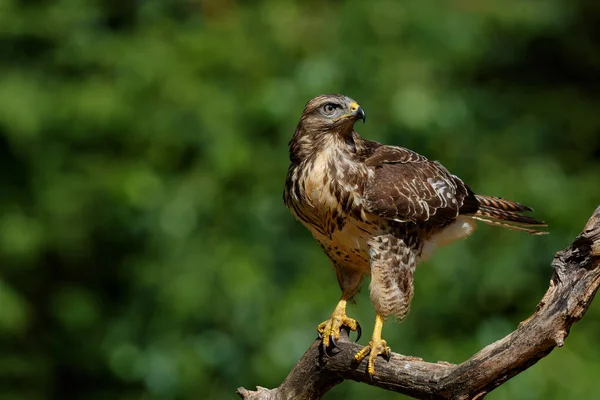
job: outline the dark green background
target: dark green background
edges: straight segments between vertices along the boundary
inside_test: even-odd
[[[0,399],[233,399],[236,386],[277,386],[314,338],[316,325],[329,316],[340,294],[329,262],[305,229],[286,210],[280,199],[288,163],[287,145],[305,102],[319,93],[338,92],[355,98],[366,109],[368,123],[357,128],[364,137],[411,148],[440,161],[478,192],[510,198],[532,206],[553,232],[541,238],[482,225],[473,237],[442,250],[417,270],[413,309],[404,324],[388,323],[383,332],[393,350],[433,361],[461,362],[482,347],[509,333],[532,312],[548,285],[554,252],[570,244],[600,200],[600,3],[581,0],[324,1],[154,0],[92,2],[79,0],[35,1],[0,0]],[[489,399],[597,399],[600,368],[600,306],[596,302],[562,347],[491,394]],[[326,399],[389,399],[403,397],[364,385],[347,381],[327,394]],[[374,316],[366,288],[347,312],[361,322],[368,340]]]

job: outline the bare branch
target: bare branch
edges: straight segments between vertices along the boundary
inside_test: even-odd
[[[350,342],[346,331],[333,354],[322,356],[319,350],[319,341],[315,341],[295,366],[282,384],[277,389],[267,389],[259,387],[257,391],[249,391],[240,387],[237,392],[242,398],[252,400],[309,400],[320,399],[329,389],[347,379],[358,381],[421,399],[480,399],[512,377],[525,370],[547,355],[557,346],[562,346],[573,324],[581,319],[590,305],[600,284],[600,207],[598,207],[586,225],[583,231],[568,248],[557,253],[552,264],[554,271],[549,288],[537,307],[537,311],[514,331],[502,339],[487,346],[462,364],[432,363],[394,353],[389,363],[378,359],[375,377],[371,380],[366,371],[366,361],[357,366],[353,362],[353,355],[363,347]]]

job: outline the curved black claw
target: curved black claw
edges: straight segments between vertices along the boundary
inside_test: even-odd
[[[330,337],[330,341],[331,349],[338,347],[337,344],[336,340],[333,334],[331,334]]]
[[[318,347],[320,347],[320,351],[322,355],[326,355],[327,353],[327,348],[325,344],[324,343],[320,343],[322,344]]]
[[[383,358],[388,362],[390,361],[391,357],[391,352],[389,349],[385,351],[382,355]]]
[[[318,332],[318,339],[321,340],[323,339],[323,335],[319,330]]]
[[[371,374],[371,373],[367,371],[367,375],[369,379],[370,382],[374,382],[374,374]]]
[[[358,321],[356,321],[357,329],[356,328],[357,335],[357,339],[356,337],[355,343],[358,342],[361,337],[362,333],[362,329]]]

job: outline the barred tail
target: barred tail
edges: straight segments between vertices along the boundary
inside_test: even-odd
[[[474,195],[479,204],[477,211],[472,216],[472,218],[491,225],[500,226],[509,229],[521,231],[537,235],[546,234],[549,232],[536,229],[533,227],[544,227],[548,226],[544,222],[520,213],[527,211],[532,211],[532,209],[524,205],[505,199],[480,195]]]
[[[476,194],[475,197],[480,205],[500,210],[511,211],[515,212],[534,211],[529,207],[516,202],[497,197],[481,195]]]

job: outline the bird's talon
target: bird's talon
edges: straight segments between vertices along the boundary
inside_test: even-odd
[[[362,333],[362,329],[357,320],[356,322],[356,327],[357,337],[355,341],[355,343],[358,342],[361,337]]]
[[[367,366],[367,370],[368,374],[372,377],[375,373],[375,363],[378,355],[382,355],[389,363],[391,356],[391,349],[387,345],[385,340],[379,339],[381,340],[371,340],[368,345],[355,354],[355,359],[359,364],[368,354]]]
[[[366,372],[368,372],[367,375],[369,379],[370,382],[374,382],[374,374],[368,371]]]
[[[322,347],[325,351],[330,348],[338,347],[338,342],[340,338],[340,330],[345,327],[351,331],[356,331],[360,329],[358,323],[353,319],[347,317],[344,310],[340,307],[335,310],[330,319],[318,325],[317,330],[322,341]],[[360,330],[359,332],[359,338],[360,336]]]
[[[332,334],[331,333],[330,338],[331,347],[334,348],[338,347],[337,344],[335,337],[335,336],[336,335]]]
[[[391,357],[391,349],[388,347],[387,346],[382,355],[384,359],[388,362],[390,361]]]
[[[366,356],[371,351],[371,347],[370,344],[366,346],[357,353],[355,354],[354,358],[357,363],[360,363]]]

